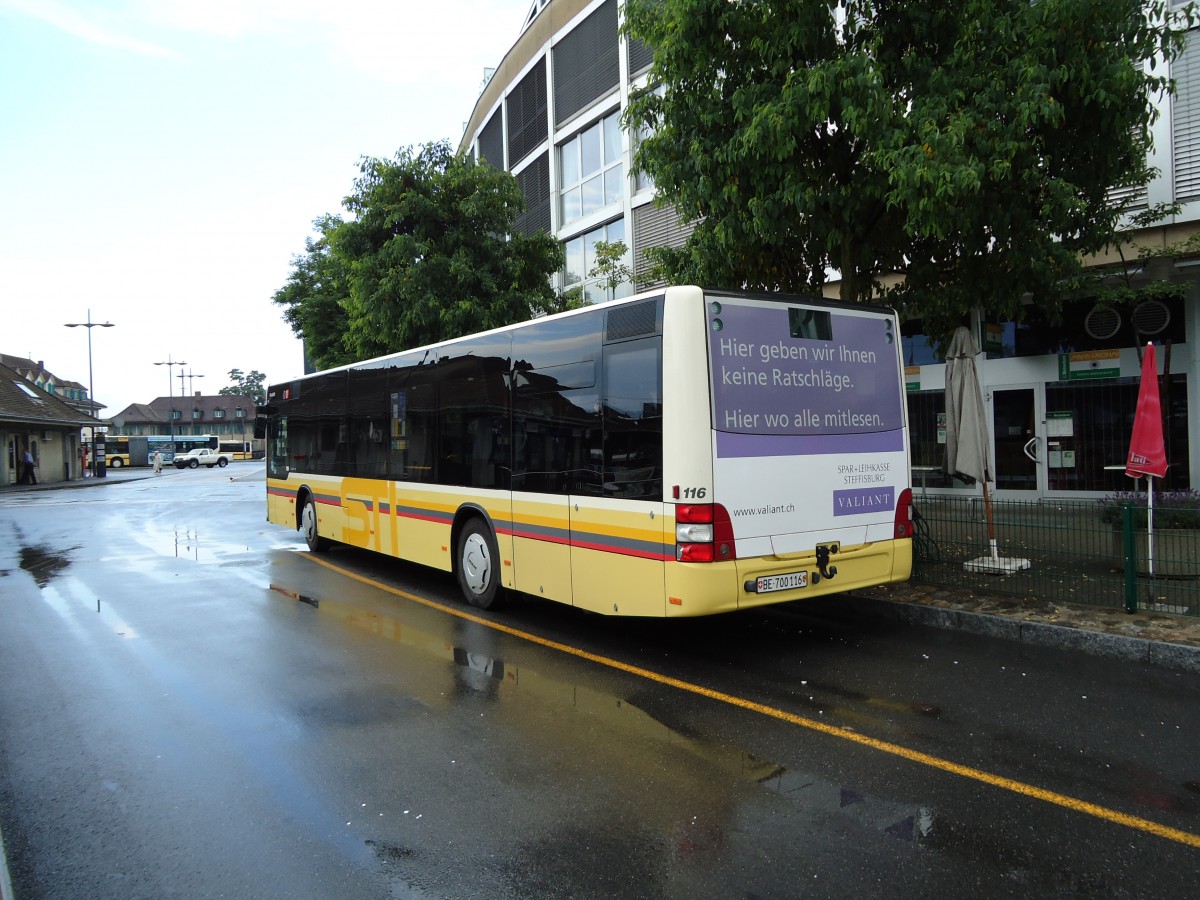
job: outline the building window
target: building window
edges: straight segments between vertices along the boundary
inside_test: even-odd
[[[619,113],[613,113],[570,139],[558,148],[560,180],[560,201],[561,225],[568,225],[608,205],[621,202],[624,190],[624,169],[622,159],[620,121]]]
[[[192,420],[197,421],[203,418],[203,411],[199,409],[193,409],[192,414]]]
[[[566,264],[564,275],[564,290],[580,289],[586,302],[595,303],[614,298],[601,276],[590,275],[596,264],[595,245],[601,241],[612,243],[619,241],[626,242],[625,224],[623,220],[617,220],[565,242]],[[616,289],[615,298],[632,295],[632,285],[626,280]]]
[[[241,408],[237,408],[235,412],[235,416],[240,419],[245,417],[245,410]]]
[[[182,412],[178,410],[170,410],[170,418],[177,421],[182,419]]]
[[[226,416],[226,411],[223,409],[215,409],[213,412],[213,419],[224,419]]]

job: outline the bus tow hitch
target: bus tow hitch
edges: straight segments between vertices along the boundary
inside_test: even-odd
[[[839,548],[837,544],[819,545],[816,548],[816,564],[820,575],[814,575],[814,582],[818,581],[822,578],[828,579],[832,579],[836,576],[838,571],[836,566],[830,566],[830,560],[831,556],[837,553]]]

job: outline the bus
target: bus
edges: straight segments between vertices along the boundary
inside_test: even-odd
[[[219,450],[230,455],[231,460],[238,461],[243,460],[262,459],[265,454],[262,439],[244,440],[233,440],[226,438],[219,441]]]
[[[514,591],[604,614],[652,617],[698,616],[791,601],[908,579],[912,564],[912,494],[898,321],[892,309],[787,295],[760,295],[675,286],[297,378],[270,387],[266,407],[268,520],[301,532],[313,553],[340,543],[452,572],[469,604],[489,610]]]
[[[131,466],[145,466],[151,464],[153,453],[157,450],[163,455],[163,464],[169,464],[177,453],[181,454],[198,447],[218,449],[217,435],[107,435],[105,441],[105,467],[116,469]]]

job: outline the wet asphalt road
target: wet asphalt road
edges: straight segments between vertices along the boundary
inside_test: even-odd
[[[477,615],[460,602],[450,577],[343,549],[313,561],[297,534],[266,524],[261,465],[238,464],[86,489],[0,493],[0,819],[16,898],[703,897],[1200,896],[1200,688],[1196,676],[968,635],[824,618],[818,605],[681,623],[609,620],[530,600],[502,613]]]

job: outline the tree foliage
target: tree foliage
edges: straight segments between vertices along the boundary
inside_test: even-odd
[[[251,370],[247,375],[240,369],[234,368],[227,373],[232,384],[219,390],[218,394],[223,396],[238,395],[245,396],[252,399],[256,406],[262,406],[266,404],[265,374],[256,370]]]
[[[307,241],[305,254],[294,259],[289,282],[274,295],[297,334],[304,337],[310,357],[322,368],[525,320],[535,314],[558,309],[561,304],[550,285],[549,276],[563,265],[563,248],[547,234],[518,234],[513,223],[524,208],[524,198],[513,176],[452,154],[446,141],[400,151],[394,159],[364,158],[352,192],[343,202],[347,218],[327,216],[317,221],[318,238]]]
[[[324,215],[313,222],[317,237],[306,238],[306,252],[293,258],[292,270],[285,285],[274,294],[274,302],[285,307],[283,315],[295,334],[304,340],[306,355],[319,367],[326,368],[350,362],[354,357],[344,342],[349,320],[345,305],[349,289],[349,279],[344,262],[333,253],[330,238],[344,222],[339,216]]]
[[[887,297],[946,334],[975,305],[994,315],[1018,316],[1023,293],[1053,308],[1061,279],[1079,271],[1079,255],[1101,250],[1114,240],[1123,210],[1110,189],[1143,185],[1153,176],[1146,163],[1156,95],[1170,88],[1163,63],[1178,56],[1193,8],[1174,8],[1164,0],[958,0],[789,0],[731,3],[726,0],[627,0],[625,30],[655,48],[650,88],[630,100],[626,126],[648,135],[639,146],[635,163],[653,177],[660,198],[698,225],[684,247],[654,254],[666,277],[734,287],[819,291],[833,272],[845,301]]]

